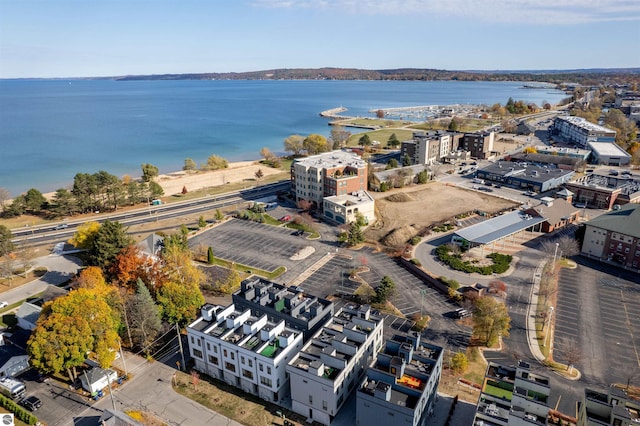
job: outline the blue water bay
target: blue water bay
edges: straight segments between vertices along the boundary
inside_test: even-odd
[[[141,163],[153,163],[164,173],[181,169],[185,158],[192,158],[199,164],[204,163],[209,155],[216,154],[233,161],[257,159],[262,146],[281,153],[284,139],[289,135],[318,133],[328,136],[330,132],[327,120],[318,116],[321,111],[342,106],[348,108],[348,115],[372,116],[370,109],[427,105],[506,103],[509,97],[539,104],[544,100],[554,103],[566,96],[562,92],[546,89],[525,89],[517,82],[320,81],[129,81],[95,80],[0,80],[0,185],[16,195],[33,187],[45,192],[68,186],[77,172],[92,173],[103,169],[113,174],[139,176]]]

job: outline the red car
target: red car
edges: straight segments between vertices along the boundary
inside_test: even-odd
[[[291,216],[290,215],[286,215],[279,219],[279,220],[283,222],[287,222],[291,220]]]

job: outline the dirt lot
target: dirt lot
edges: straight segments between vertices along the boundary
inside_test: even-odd
[[[371,193],[376,200],[376,206],[378,222],[370,227],[365,234],[367,240],[381,242],[388,246],[396,246],[403,245],[409,239],[430,225],[450,219],[459,214],[481,207],[483,211],[491,213],[507,208],[517,206],[513,202],[477,192],[446,185],[438,182],[434,182],[427,185],[422,185],[398,189],[382,193]]]

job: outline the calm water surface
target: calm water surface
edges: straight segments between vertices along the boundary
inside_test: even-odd
[[[518,82],[456,82],[318,81],[164,81],[0,80],[0,185],[15,195],[34,187],[45,193],[69,185],[77,172],[92,173],[103,170],[119,176],[126,174],[140,176],[140,164],[149,162],[159,167],[162,174],[181,169],[185,158],[191,158],[201,165],[209,155],[216,154],[233,161],[257,159],[261,148],[267,147],[276,153],[282,151],[282,141],[289,135],[318,133],[329,136],[330,128],[318,112],[340,106],[348,108],[348,115],[370,116],[369,109],[424,105],[505,103],[509,97],[541,104],[543,100],[554,103],[566,96],[562,92],[544,89],[524,89]]]

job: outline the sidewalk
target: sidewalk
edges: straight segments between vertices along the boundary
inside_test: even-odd
[[[539,263],[532,278],[532,283],[529,303],[526,316],[526,332],[528,345],[531,353],[536,360],[541,363],[545,360],[545,358],[541,351],[537,340],[535,323],[539,289],[542,276],[542,272],[547,261],[544,257]],[[549,344],[552,345],[552,339],[549,339]]]

